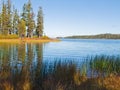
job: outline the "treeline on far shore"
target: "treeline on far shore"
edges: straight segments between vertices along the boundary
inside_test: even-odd
[[[103,34],[93,35],[84,35],[70,36],[65,37],[63,38],[67,38],[80,39],[120,39],[120,34],[115,34],[105,33],[107,34]]]

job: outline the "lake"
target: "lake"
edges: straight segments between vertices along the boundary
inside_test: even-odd
[[[43,52],[44,50],[44,57],[60,58],[72,58],[77,59],[89,56],[98,55],[104,54],[107,55],[120,55],[120,40],[114,40],[98,39],[62,39],[62,41],[60,42],[46,44],[46,47],[45,45]]]
[[[65,61],[73,61],[79,64],[83,61],[92,56],[99,55],[117,56],[120,55],[120,40],[116,40],[98,39],[61,39],[61,41],[59,42],[40,43],[22,43],[18,44],[12,43],[0,43],[0,66],[3,65],[9,64],[13,66],[16,64],[36,64],[39,62],[47,63],[51,64],[56,61],[58,60]]]

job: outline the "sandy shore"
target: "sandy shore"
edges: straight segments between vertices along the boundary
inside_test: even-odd
[[[29,38],[24,38],[26,39],[0,39],[0,43],[3,43],[1,42],[6,43],[19,43],[23,42],[30,43],[38,43],[51,42],[59,42],[61,40],[57,39],[38,39],[40,38],[35,39],[31,38],[33,39]]]

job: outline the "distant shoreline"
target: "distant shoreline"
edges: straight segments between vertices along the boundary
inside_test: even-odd
[[[32,38],[27,38],[19,39],[21,38],[17,39],[0,39],[0,43],[3,43],[1,42],[6,43],[19,43],[23,42],[28,43],[38,43],[51,42],[59,42],[61,40],[57,39],[50,39],[52,38],[48,39],[46,39],[34,38],[36,39]]]
[[[120,39],[120,34],[112,34],[106,33],[108,34],[104,34],[90,35],[77,35],[71,36],[61,37],[57,37],[59,40],[59,38],[72,39]]]

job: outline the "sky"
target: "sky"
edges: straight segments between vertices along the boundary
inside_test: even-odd
[[[76,35],[91,35],[107,33],[111,33],[115,34],[120,33],[120,0],[31,0],[33,8],[35,15],[37,15],[37,12],[40,5],[43,9],[44,17],[44,31],[48,36],[53,37],[67,36]],[[28,0],[11,0],[12,2],[19,11],[21,14],[22,10],[22,7],[24,3],[28,2]]]

